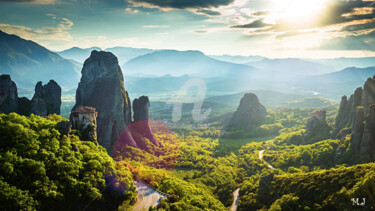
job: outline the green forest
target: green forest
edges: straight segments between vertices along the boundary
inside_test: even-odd
[[[131,210],[137,199],[134,181],[142,181],[155,189],[168,195],[168,200],[162,199],[158,207],[149,209],[154,210],[228,210],[233,202],[233,191],[239,188],[238,210],[351,210],[360,209],[371,210],[375,202],[375,163],[352,164],[353,155],[349,135],[342,139],[330,139],[335,127],[333,122],[338,110],[331,106],[327,110],[327,125],[319,132],[312,135],[306,128],[306,123],[315,109],[281,108],[269,110],[263,124],[255,128],[251,132],[239,131],[229,131],[225,135],[221,134],[222,126],[212,121],[210,127],[176,126],[171,128],[171,132],[156,124],[151,125],[155,135],[160,143],[159,147],[149,144],[146,150],[127,146],[124,152],[114,152],[115,156],[110,157],[104,148],[92,141],[80,140],[78,131],[72,130],[68,135],[60,134],[58,123],[68,121],[57,114],[43,117],[32,115],[28,117],[12,113],[8,115],[0,114],[0,135],[1,143],[0,192],[1,210],[86,210]],[[366,206],[353,205],[352,198],[366,198]],[[143,139],[148,144],[148,139]]]

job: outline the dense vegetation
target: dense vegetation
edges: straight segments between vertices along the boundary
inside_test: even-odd
[[[45,118],[34,116],[26,117],[14,114],[0,116],[0,135],[1,141],[0,194],[1,208],[7,210],[14,208],[19,209],[39,209],[44,210],[48,208],[63,209],[82,209],[86,208],[111,210],[115,209],[128,210],[135,199],[133,180],[143,182],[158,190],[168,194],[168,200],[162,200],[157,210],[227,210],[233,202],[233,190],[240,188],[239,210],[255,210],[259,209],[282,210],[331,210],[337,209],[341,210],[363,208],[352,206],[351,198],[367,198],[366,209],[370,209],[369,205],[374,204],[375,183],[374,164],[351,165],[350,135],[341,140],[325,138],[333,131],[333,119],[337,111],[334,107],[327,110],[328,124],[324,133],[311,136],[305,127],[314,109],[300,109],[280,108],[269,111],[264,123],[246,135],[234,131],[222,137],[222,125],[215,122],[208,122],[208,127],[196,124],[176,124],[171,128],[159,122],[151,126],[161,146],[157,147],[146,139],[142,139],[147,148],[143,150],[127,146],[120,151],[114,151],[113,159],[107,155],[105,149],[93,142],[79,140],[74,130],[69,136],[61,135],[56,124],[66,119],[56,115]]]
[[[135,201],[135,188],[131,173],[127,167],[115,161],[109,156],[104,148],[90,141],[80,141],[76,135],[62,136],[58,130],[57,123],[66,120],[56,115],[45,118],[33,115],[27,117],[12,113],[8,115],[0,114],[0,206],[0,210],[80,210],[88,208],[96,210],[112,210],[124,203],[128,204]]]

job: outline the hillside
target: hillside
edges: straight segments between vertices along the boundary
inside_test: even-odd
[[[315,75],[327,73],[335,71],[331,67],[327,66],[314,62],[303,60],[301,59],[289,58],[287,59],[264,59],[260,61],[247,63],[249,65],[262,70],[262,74],[275,74],[278,76],[287,76],[291,78],[298,76],[302,76]],[[286,77],[281,79],[287,79]]]
[[[311,77],[313,81],[318,81],[327,83],[332,82],[352,82],[361,83],[361,84],[365,82],[367,78],[372,77],[375,73],[375,66],[371,67],[363,68],[349,67],[344,69],[340,71],[321,75],[317,76]]]
[[[0,194],[0,210],[116,210],[120,204],[128,204],[135,199],[135,188],[132,178],[132,174],[129,169],[119,162],[114,161],[103,147],[91,141],[80,140],[74,133],[66,134],[59,125],[67,120],[57,115],[51,115],[46,118],[33,115],[26,117],[13,113],[8,115],[0,114],[0,139],[8,141],[0,143],[0,160],[2,164],[0,168]]]
[[[321,97],[315,97],[311,98],[306,98],[300,99],[286,103],[285,106],[291,108],[321,108],[333,106],[339,106],[339,102],[325,98]]]
[[[31,87],[33,88],[38,81],[42,81],[45,83],[52,79],[65,88],[68,88],[74,86],[78,83],[80,75],[80,66],[76,63],[65,59],[34,42],[23,39],[15,35],[10,35],[0,31],[0,74],[9,74],[16,83],[21,87]]]
[[[125,75],[131,75],[138,74],[160,76],[168,74],[175,76],[179,76],[187,74],[195,76],[206,77],[232,76],[234,77],[247,75],[253,72],[254,68],[246,65],[235,64],[216,60],[207,56],[201,52],[197,51],[187,51],[165,50],[158,51],[135,58],[129,61],[122,66],[124,70]]]
[[[259,188],[257,193],[251,192],[250,189],[241,189],[240,193],[244,194],[247,200],[240,200],[240,210],[259,209],[264,206],[272,210],[326,210],[372,210],[370,206],[374,204],[374,176],[375,165],[372,163],[347,167],[333,168],[329,170],[319,170],[307,173],[300,173],[276,175],[268,181],[261,182],[255,185],[254,189]],[[365,203],[361,206],[353,203],[351,199],[360,197],[360,204],[364,200],[361,198],[366,198]]]
[[[347,58],[343,57],[345,58],[324,59],[320,59],[308,60],[311,61],[325,65],[335,68],[337,70],[341,70],[348,67],[354,67],[363,68],[373,66],[375,66],[375,57],[369,57],[351,58]]]

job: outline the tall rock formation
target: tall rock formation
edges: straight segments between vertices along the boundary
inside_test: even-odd
[[[239,106],[228,123],[226,127],[226,129],[230,130],[233,129],[242,129],[246,131],[250,131],[251,130],[255,127],[259,125],[264,121],[265,117],[267,114],[265,107],[259,102],[258,98],[255,94],[251,93],[246,93],[242,98]]]
[[[0,113],[5,113],[7,114],[13,112],[18,112],[19,107],[17,87],[16,85],[11,79],[10,75],[0,75]]]
[[[329,139],[330,137],[330,128],[326,121],[326,110],[318,110],[316,111],[315,111],[310,119],[308,119],[306,127],[306,132],[304,136],[302,144],[310,144],[323,140]]]
[[[352,152],[360,157],[360,159],[353,162],[366,162],[375,161],[375,76],[372,78],[368,78],[363,88],[360,87],[356,89],[355,93],[347,100],[346,96],[342,97],[342,98],[338,114],[335,124],[336,130],[336,138],[344,136],[341,133],[351,128],[351,144]]]
[[[35,88],[35,93],[31,101],[31,113],[41,116],[46,116],[52,114],[60,114],[61,100],[61,88],[54,80],[50,80],[47,84],[43,86],[42,82],[38,82]]]
[[[142,137],[144,137],[148,139],[154,144],[159,147],[159,143],[152,133],[151,131],[150,120],[150,104],[149,100],[147,96],[142,96],[133,100],[133,113],[134,121],[132,124],[131,131],[133,135],[133,139],[134,137],[136,132],[137,133]],[[137,144],[138,143],[140,142],[136,140]]]
[[[131,106],[128,94],[125,89],[124,84],[122,71],[118,63],[118,59],[110,52],[99,51],[93,50],[90,56],[84,63],[82,70],[82,75],[76,94],[76,103],[72,110],[73,111],[79,106],[86,106],[95,108],[98,113],[97,120],[97,130],[98,142],[108,150],[110,151],[112,146],[115,142],[120,134],[127,126],[131,121]]]

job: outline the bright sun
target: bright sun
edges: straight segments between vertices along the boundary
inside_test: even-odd
[[[329,0],[273,0],[271,11],[271,16],[265,20],[271,23],[271,22],[275,23],[279,20],[283,20],[283,21],[292,23],[297,22],[309,21],[315,18],[322,9],[324,9],[326,4]]]

